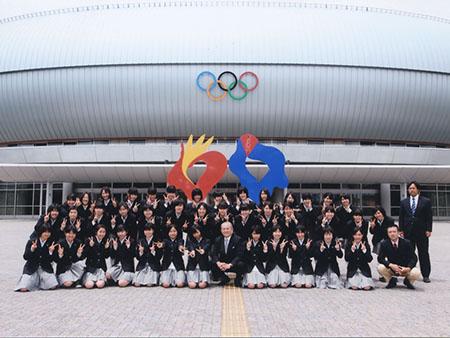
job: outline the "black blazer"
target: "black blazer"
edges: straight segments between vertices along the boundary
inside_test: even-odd
[[[302,215],[300,214],[294,214],[296,219],[297,219],[298,223],[296,224],[294,220],[289,220],[288,226],[287,227],[285,221],[286,217],[284,214],[278,219],[278,224],[281,228],[284,236],[288,238],[290,240],[296,239],[295,230],[298,225],[302,225],[303,223]]]
[[[64,248],[63,256],[59,257],[58,251],[58,247],[56,247],[53,255],[57,264],[56,274],[61,274],[69,270],[72,264],[80,260],[84,259],[84,248],[82,255],[78,258],[77,251],[82,242],[77,239],[74,240],[70,248],[66,239],[62,239],[57,243]]]
[[[167,212],[164,218],[162,225],[162,230],[163,228],[162,234],[163,238],[169,239],[168,235],[169,229],[166,224],[167,223],[167,219],[170,218],[171,220],[171,224],[175,225],[178,231],[177,239],[181,239],[183,236],[183,231],[189,234],[190,234],[190,228],[192,224],[192,220],[190,216],[183,209],[183,211],[178,219],[176,216],[175,210],[170,210],[172,211]],[[187,220],[187,224],[188,228],[185,230],[183,230],[183,225]]]
[[[90,207],[89,204],[85,210],[83,205],[81,205],[77,207],[78,212],[78,216],[85,220],[88,219],[91,215]]]
[[[314,236],[317,218],[320,216],[321,212],[321,208],[317,206],[312,206],[312,210],[306,211],[306,207],[302,204],[300,207],[300,215],[301,213],[303,219],[303,223],[305,227],[308,238],[313,238]]]
[[[226,222],[225,218],[221,218],[220,215],[218,220],[216,220],[216,217],[218,213],[218,210],[213,216],[212,214],[214,221],[214,225],[211,239],[213,240],[212,243],[215,243],[215,240],[221,236],[221,224],[225,222]],[[227,214],[229,215],[229,221],[233,226],[234,229],[234,218],[231,214]]]
[[[263,247],[261,240],[254,245],[252,240],[252,245],[249,250],[245,245],[244,254],[244,260],[247,269],[247,273],[250,273],[256,265],[259,272],[263,274],[265,273],[265,269],[263,263],[267,261],[267,253],[269,252],[264,252]]]
[[[268,242],[268,249],[266,269],[266,273],[270,273],[278,265],[283,272],[289,272],[289,266],[287,260],[287,256],[289,244],[288,242],[282,250],[280,249],[280,245],[284,238],[281,238],[277,245],[275,251],[272,244]]]
[[[129,211],[126,219],[124,223],[121,216],[117,214],[116,220],[116,224],[112,232],[115,237],[117,234],[117,226],[119,225],[123,225],[127,231],[127,235],[131,236],[132,239],[136,240],[137,238],[137,223],[136,216],[132,213]]]
[[[94,245],[92,248],[89,244],[89,238],[85,242],[84,253],[86,257],[86,272],[94,273],[96,269],[100,268],[105,271],[107,270],[106,262],[106,258],[110,257],[110,248],[112,247],[112,243],[110,243],[110,247],[106,250],[105,246],[107,239],[106,235],[99,244],[95,236],[94,237]]]
[[[253,216],[253,213],[251,213],[246,220],[244,224],[243,224],[241,215],[238,215],[234,217],[234,230],[239,237],[245,241],[246,241],[251,237],[251,233],[252,229],[255,225],[261,225],[261,223],[259,219]]]
[[[48,223],[51,227],[50,232],[51,230],[51,237],[48,239],[55,241],[59,240],[61,222],[63,218],[60,213],[52,225],[52,223],[50,219]],[[34,227],[34,231],[32,233],[29,238],[32,239],[36,239],[39,237],[38,234],[38,230],[41,225],[44,224],[44,216],[46,215],[41,215],[38,220]]]
[[[91,236],[95,237],[96,233],[95,230],[98,224],[102,224],[106,227],[107,237],[111,236],[112,235],[111,222],[110,223],[111,219],[112,218],[104,213],[101,219],[97,221],[94,222],[92,217],[85,222],[85,238],[87,238]]]
[[[136,271],[140,271],[144,269],[147,263],[149,264],[150,268],[154,271],[160,271],[161,266],[160,262],[162,255],[162,249],[157,248],[155,243],[155,252],[156,253],[152,254],[150,248],[155,241],[155,235],[151,240],[149,245],[145,237],[140,239],[139,243],[143,246],[144,252],[142,256],[139,253],[139,246],[136,246],[136,256],[138,263],[136,267]]]
[[[233,215],[236,216],[240,214],[240,207],[239,209],[237,208],[238,206],[236,202],[229,208],[229,212]],[[248,201],[250,202],[246,204],[249,206],[249,210],[253,210],[256,209],[256,205],[254,201],[250,200]]]
[[[113,204],[111,200],[110,199],[107,205],[105,204],[105,209],[104,214],[108,217],[106,218],[111,219],[111,216],[114,215],[118,214],[118,208],[113,206]],[[99,200],[104,202],[105,203],[104,200],[100,199]]]
[[[349,241],[353,241],[352,231],[356,228],[356,224],[354,220],[353,219],[347,222],[344,234],[344,238],[348,239]],[[363,236],[362,242],[363,241],[367,242],[367,236],[369,224],[365,219],[362,220],[361,231],[361,232]]]
[[[39,266],[40,265],[44,271],[50,273],[54,273],[53,266],[52,268],[51,262],[54,261],[54,256],[50,254],[48,249],[52,242],[48,239],[42,247],[39,238],[32,239],[28,240],[23,257],[26,261],[23,270],[23,274],[31,275],[38,270]],[[32,242],[37,239],[37,248],[32,252],[31,250]],[[56,247],[53,253],[58,250]]]
[[[173,241],[169,239],[164,239],[163,256],[161,267],[163,271],[168,269],[171,263],[173,263],[177,271],[185,270],[183,258],[183,253],[179,251],[179,247],[184,245],[183,239],[176,239]]]
[[[385,265],[387,269],[391,263],[406,267],[412,268],[416,266],[417,261],[417,257],[412,244],[409,240],[399,237],[399,244],[396,252],[390,239],[384,240],[381,243],[380,251],[378,257],[378,263]]]
[[[144,226],[148,223],[146,219],[145,220],[145,216],[142,216],[138,222],[137,225],[138,236],[138,240],[145,238],[144,230]],[[161,232],[162,231],[161,226],[162,219],[158,216],[151,216],[153,217],[155,230],[154,236],[160,239],[162,235]]]
[[[113,266],[118,264],[120,261],[122,268],[125,272],[135,272],[134,265],[135,245],[135,241],[131,238],[131,243],[129,249],[126,245],[126,239],[122,243],[117,238],[118,244],[117,250],[114,249],[113,243],[111,240],[110,247],[110,252],[111,262]]]
[[[360,269],[362,274],[366,277],[371,278],[371,270],[369,264],[373,258],[371,253],[370,246],[366,240],[366,253],[362,252],[361,246],[353,252],[351,249],[353,243],[349,242],[345,250],[345,259],[348,263],[347,270],[347,278],[350,278],[354,276],[358,268]]]
[[[301,266],[302,270],[303,268],[304,273],[309,275],[313,274],[313,270],[311,260],[314,254],[313,249],[314,251],[314,243],[311,243],[309,250],[306,247],[307,239],[306,235],[301,246],[300,243],[296,237],[293,241],[297,247],[295,251],[290,245],[289,249],[289,255],[292,259],[291,266],[291,274],[296,275],[299,271]]]
[[[212,250],[211,257],[212,263],[216,264],[218,261],[226,263],[230,263],[234,266],[243,261],[244,245],[240,237],[234,234],[232,234],[229,241],[227,253],[225,255],[224,242],[224,236],[217,237]]]
[[[260,240],[263,241],[268,240],[272,235],[272,229],[274,225],[273,221],[275,216],[278,218],[277,223],[279,220],[280,216],[275,213],[277,212],[273,211],[268,221],[267,220],[264,214],[264,211],[262,214],[259,218],[262,231]],[[267,222],[264,226],[263,222],[261,220],[261,216]]]
[[[337,258],[343,258],[343,253],[341,249],[337,250],[335,247],[336,241],[333,239],[331,243],[330,248],[327,248],[326,242],[324,251],[320,252],[321,241],[317,241],[315,245],[315,253],[314,255],[317,260],[315,271],[315,274],[321,276],[327,272],[328,268],[332,268],[330,269],[340,277],[340,272],[338,263]]]
[[[69,218],[70,217],[66,217],[66,226],[72,225],[75,228],[76,232],[76,239],[80,240],[83,243],[86,236],[86,222],[84,218],[79,217],[72,223]],[[59,239],[65,239],[65,236],[63,231],[60,231],[59,237],[61,238]],[[80,228],[80,230],[76,229],[76,225],[79,219],[81,223]]]
[[[433,216],[431,202],[428,198],[419,195],[415,213],[413,217],[410,202],[410,197],[403,199],[400,203],[399,225],[400,231],[404,231],[405,238],[420,238],[424,236],[426,231],[432,231],[432,226]]]
[[[353,220],[353,213],[356,208],[354,205],[350,205],[351,212],[349,213],[345,210],[343,206],[341,204],[336,210],[336,211],[335,215],[340,223],[340,225],[339,229],[342,229],[343,232],[346,227],[346,226],[349,221]],[[340,234],[339,232],[338,237],[342,238],[346,238],[344,233]]]
[[[203,237],[199,243],[195,238],[188,239],[187,244],[187,249],[190,253],[190,251],[195,251],[195,257],[193,258],[189,256],[186,270],[190,271],[195,270],[198,264],[201,271],[209,271],[209,255],[211,247],[211,241],[207,238]],[[200,249],[200,248],[204,250],[204,254],[202,255],[194,249]]]
[[[375,225],[373,229],[369,226],[369,230],[372,235],[373,233],[372,242],[373,246],[375,246],[384,239],[388,239],[387,231],[387,227],[394,224],[394,220],[393,218],[389,216],[385,216],[382,223],[380,224],[375,218]]]

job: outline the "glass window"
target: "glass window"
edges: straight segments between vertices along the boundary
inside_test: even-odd
[[[16,194],[16,205],[32,205],[33,203],[33,191],[31,190],[18,190]],[[39,203],[39,200],[36,202]]]
[[[391,194],[391,205],[394,206],[400,206],[400,191],[391,191],[390,196]]]
[[[342,184],[342,189],[360,189],[361,185],[359,184]]]
[[[391,216],[397,216],[397,217],[399,216],[399,212],[400,208],[398,207],[391,207]]]
[[[356,206],[361,206],[361,199],[360,194],[351,194],[351,204],[352,204]]]
[[[0,191],[0,206],[2,206],[6,205],[6,198],[7,192],[5,191]]]
[[[55,203],[62,204],[62,190],[53,190],[53,195],[52,202]]]
[[[315,183],[311,184],[312,183],[307,184],[306,183],[302,184],[302,189],[320,189],[320,185],[319,183]]]
[[[322,185],[322,189],[340,189],[340,184],[324,183]]]
[[[391,184],[390,186],[391,190],[400,190],[400,185],[398,184]]]
[[[125,188],[127,189],[131,187],[132,186],[131,183],[114,183],[114,186],[113,184],[114,189],[119,188]]]
[[[106,187],[110,187],[111,185],[111,183],[94,183],[93,186],[93,188],[97,188],[100,189],[106,186]],[[130,185],[131,187],[131,184]]]
[[[6,194],[6,205],[10,205],[13,206],[14,204],[14,199],[15,195],[14,191],[7,191]]]
[[[362,206],[365,207],[374,207],[380,203],[379,201],[380,199],[378,192],[374,194],[362,194]]]
[[[154,183],[154,187],[157,189],[160,188],[164,189],[168,186],[167,185],[166,183]],[[234,186],[235,187],[236,187],[235,183]]]
[[[142,188],[149,189],[147,188],[152,187],[152,184],[151,183],[133,183],[133,187],[138,188]]]
[[[421,191],[421,194],[425,197],[429,198],[431,201],[432,207],[436,207],[437,205],[437,193],[435,191],[431,192],[425,192]]]
[[[24,207],[16,207],[16,215],[32,215],[32,206],[26,206]]]
[[[79,189],[91,189],[91,183],[74,183],[73,188],[74,186],[74,190]]]
[[[362,184],[362,189],[378,189],[380,188],[379,184]]]
[[[421,191],[425,190],[434,191],[436,190],[436,184],[432,184],[432,185],[430,184],[426,185],[422,184],[421,187]]]
[[[300,184],[298,183],[289,183],[288,188],[289,189],[300,189]]]
[[[17,189],[33,189],[33,185],[32,183],[30,184],[26,184],[21,183],[17,184]]]

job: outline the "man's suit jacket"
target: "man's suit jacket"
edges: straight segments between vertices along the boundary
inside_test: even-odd
[[[211,258],[213,263],[221,262],[230,263],[234,266],[243,261],[244,245],[240,237],[234,234],[232,234],[229,241],[227,253],[225,253],[224,242],[224,238],[222,235],[217,238],[214,245],[212,252]]]
[[[414,268],[417,262],[417,257],[414,251],[413,245],[409,240],[399,237],[399,242],[397,251],[395,251],[391,239],[382,240],[380,250],[378,257],[378,263],[385,265],[387,269],[391,263],[405,267]]]
[[[413,217],[410,202],[410,197],[403,199],[400,204],[399,225],[399,229],[404,232],[406,238],[416,238],[424,236],[426,231],[432,231],[432,217],[433,219],[431,201],[427,198],[419,195],[415,213]]]

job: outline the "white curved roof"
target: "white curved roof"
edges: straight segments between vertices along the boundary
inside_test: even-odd
[[[213,63],[236,64],[289,64],[330,65],[406,69],[450,73],[450,25],[448,20],[409,13],[359,7],[260,2],[181,2],[142,3],[111,6],[97,6],[47,12],[0,20],[0,73],[23,70],[81,66],[129,64],[198,64]]]

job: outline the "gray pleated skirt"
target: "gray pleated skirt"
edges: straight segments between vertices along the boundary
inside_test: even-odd
[[[326,288],[337,289],[341,289],[343,288],[342,281],[341,281],[339,276],[330,269],[332,268],[328,268],[328,271],[321,276],[316,275],[315,279],[316,283],[316,287],[319,288],[325,289]]]
[[[106,277],[105,272],[103,269],[99,268],[97,269],[96,269],[94,273],[87,272],[83,275],[82,282],[84,284],[88,281],[98,282],[99,281],[105,281],[106,283]]]
[[[177,271],[172,263],[167,270],[162,271],[160,277],[160,286],[164,283],[168,283],[173,286],[174,286],[179,283],[186,283],[186,277],[185,272],[186,271],[182,270]]]
[[[80,280],[82,278],[85,266],[86,266],[84,262],[85,261],[79,261],[77,262],[72,264],[70,268],[65,272],[61,274],[57,275],[57,280],[58,278],[59,285],[63,285],[66,282],[76,282]]]
[[[122,267],[120,261],[119,263],[110,267],[107,271],[108,274],[110,274],[111,278],[114,282],[116,282],[120,280],[125,280],[131,282],[133,281],[134,276],[134,272],[125,272]]]
[[[278,265],[268,274],[266,274],[266,280],[268,285],[276,285],[278,286],[282,284],[290,284],[291,278],[291,276],[289,272],[285,272],[281,270],[279,266]]]
[[[266,280],[265,275],[260,272],[256,266],[254,266],[254,267],[250,273],[245,273],[244,275],[243,282],[243,286],[247,286],[251,284],[257,285],[262,283],[262,284],[266,285]]]
[[[23,274],[14,290],[14,291],[18,291],[21,289],[26,289],[29,291],[44,290],[48,290],[59,285],[55,274],[46,272],[40,267],[39,267],[37,271],[30,275],[26,274]]]
[[[361,269],[358,269],[354,276],[350,278],[348,278],[345,284],[346,289],[347,288],[357,287],[360,289],[367,287],[375,288],[374,282],[373,282],[372,278],[367,277],[362,274],[360,270]]]
[[[205,282],[210,285],[210,280],[209,271],[202,271],[198,266],[195,270],[191,270],[186,272],[187,280],[188,283],[196,283]]]
[[[301,268],[297,274],[292,274],[291,277],[291,285],[294,286],[298,284],[304,285],[309,284],[311,284],[313,287],[315,284],[315,276],[312,274],[305,274],[303,270]]]
[[[147,285],[149,284],[156,285],[158,284],[158,280],[159,274],[157,271],[153,271],[149,265],[148,262],[143,270],[138,271],[134,274],[133,283],[136,284]]]

